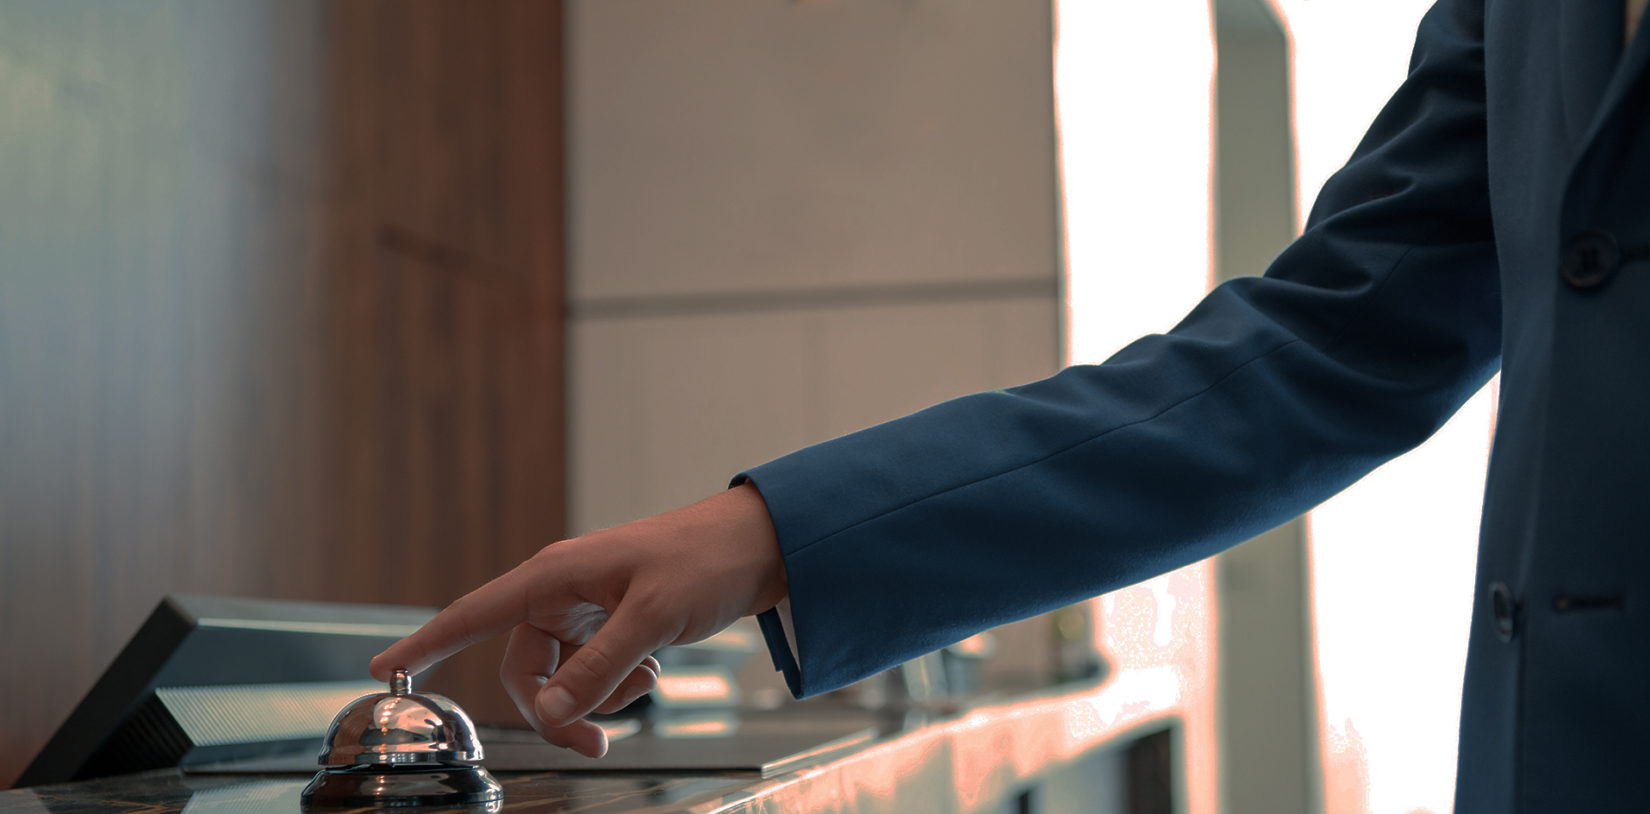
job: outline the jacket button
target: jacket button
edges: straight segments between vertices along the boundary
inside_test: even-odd
[[[1621,252],[1615,237],[1608,232],[1595,229],[1585,231],[1575,236],[1566,247],[1561,262],[1561,275],[1571,287],[1582,290],[1595,288],[1604,284],[1614,275],[1621,262]]]
[[[1493,622],[1497,636],[1503,642],[1510,642],[1516,631],[1517,602],[1508,586],[1501,582],[1494,582],[1490,587],[1490,598]]]

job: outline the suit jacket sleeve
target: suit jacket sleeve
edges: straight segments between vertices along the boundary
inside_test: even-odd
[[[1324,186],[1304,234],[1262,276],[1238,279],[1216,288],[1169,334],[1144,337],[1101,365],[1071,367],[1044,381],[965,397],[797,452],[743,473],[763,493],[778,532],[789,581],[794,656],[774,612],[761,617],[775,662],[799,697],[830,690],[986,628],[1105,592],[1204,558],[1300,514],[1434,432],[1498,368],[1500,307],[1487,191],[1481,1],[1444,0],[1423,19],[1409,75],[1345,167]]]

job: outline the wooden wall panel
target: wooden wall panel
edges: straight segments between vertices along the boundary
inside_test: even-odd
[[[158,0],[128,4],[75,0],[12,0],[0,6],[0,275],[0,693],[12,714],[0,736],[0,786],[8,785],[162,595],[180,591],[294,598],[442,604],[560,536],[563,525],[562,404],[561,3],[544,0],[465,2],[366,0]],[[514,715],[493,677],[495,649],[464,658],[442,687],[483,719]]]

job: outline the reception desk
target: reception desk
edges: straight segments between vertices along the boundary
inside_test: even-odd
[[[1166,814],[1183,809],[1179,718],[1172,714],[1144,717],[1115,709],[1098,687],[1076,687],[988,702],[949,714],[832,708],[829,703],[796,705],[797,719],[817,721],[837,715],[867,716],[873,729],[865,738],[826,744],[818,755],[801,754],[770,771],[615,769],[590,761],[587,768],[550,771],[495,771],[506,790],[502,811],[606,813],[611,812],[776,812],[877,814],[881,812],[1094,812],[1098,814]],[[134,775],[0,792],[0,812],[296,812],[308,776],[289,772],[208,773],[161,770]],[[423,808],[427,811],[484,810]]]

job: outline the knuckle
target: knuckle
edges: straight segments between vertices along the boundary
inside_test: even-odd
[[[549,543],[543,546],[528,558],[528,562],[554,557],[565,550],[565,544],[570,541],[565,539]]]
[[[587,646],[582,649],[562,667],[564,671],[571,671],[572,675],[568,677],[586,687],[585,692],[592,692],[597,688],[611,682],[617,667],[615,660],[599,648]]]
[[[467,648],[479,642],[473,615],[474,600],[468,594],[453,601],[439,615],[447,620],[447,627],[453,641],[463,648]]]
[[[651,628],[656,627],[664,620],[672,617],[670,600],[662,592],[645,590],[633,590],[626,597],[626,615],[634,622],[638,622]]]

